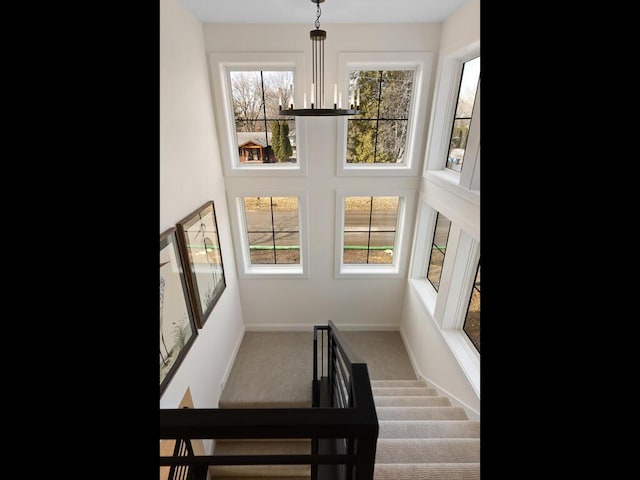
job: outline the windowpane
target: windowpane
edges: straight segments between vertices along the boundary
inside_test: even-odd
[[[462,167],[463,159],[466,147],[471,119],[459,119],[455,120],[450,143],[450,147],[447,162],[447,167],[453,170],[460,172]]]
[[[396,70],[392,71],[383,71],[381,80],[382,84],[379,117],[385,119],[407,119],[409,115],[414,72],[411,70]]]
[[[299,234],[295,231],[290,233],[277,233],[275,236],[275,246],[276,264],[300,264],[300,246]]]
[[[252,264],[275,264],[275,255],[273,247],[272,235],[248,233],[250,253],[250,259]]]
[[[385,231],[395,233],[395,230],[397,222],[398,197],[374,197],[372,202],[371,225],[371,231]]]
[[[296,162],[295,120],[291,117],[280,117],[279,112],[279,104],[288,105],[293,91],[293,71],[267,71],[257,70],[255,71],[230,71],[233,108],[240,163],[253,164],[284,162]]]
[[[348,123],[347,139],[348,143],[347,150],[347,163],[373,163],[375,158],[375,152],[377,125],[376,119],[369,121],[365,120],[355,121],[349,118]]]
[[[364,264],[368,263],[368,241],[369,237],[368,232],[354,232],[345,232],[344,239],[343,264]]]
[[[360,98],[359,114],[348,119],[347,150],[347,163],[403,163],[406,148],[408,123],[414,74],[414,70],[405,70],[373,71],[359,70],[350,72],[350,87],[357,103],[357,98]]]
[[[459,88],[455,114],[450,139],[450,146],[446,162],[446,167],[455,171],[460,172],[462,168],[473,108],[477,91],[480,74],[480,56],[468,61],[464,64]]]
[[[465,321],[463,328],[465,332],[468,336],[478,351],[480,353],[480,299],[481,295],[480,286],[480,264],[479,264],[473,287],[471,296]]]
[[[392,120],[388,121],[379,121],[376,148],[376,158],[378,163],[403,163],[407,140],[407,131],[408,121],[401,121]]]
[[[395,246],[399,197],[383,196],[379,197],[346,197],[344,215],[344,239],[343,264],[393,264],[393,253]]]
[[[298,202],[298,197],[244,197],[243,201],[244,205],[251,264],[300,264],[300,240]]]
[[[438,291],[446,250],[451,223],[445,216],[438,212],[436,220],[429,263],[427,270],[427,280],[432,284],[436,291]]]

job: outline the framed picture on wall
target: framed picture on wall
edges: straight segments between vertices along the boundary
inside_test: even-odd
[[[160,235],[160,396],[162,394],[187,354],[198,334],[188,292],[188,288],[183,269],[183,265],[177,240],[176,228],[172,227]]]
[[[195,321],[198,328],[202,328],[226,286],[214,205],[213,201],[209,201],[177,223],[178,242],[184,263],[184,269],[192,304],[194,308]]]

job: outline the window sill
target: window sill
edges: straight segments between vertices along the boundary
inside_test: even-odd
[[[401,277],[397,266],[364,265],[350,266],[342,265],[338,267],[336,278],[370,278],[374,276],[395,277]]]
[[[416,175],[416,168],[403,164],[384,164],[380,163],[376,164],[364,164],[358,163],[352,164],[342,163],[338,169],[338,176],[348,176],[352,175],[359,176],[412,176],[412,177]]]
[[[478,398],[480,397],[480,355],[470,342],[464,332],[460,330],[441,330],[442,335],[449,346],[453,354],[470,383]]]
[[[233,165],[226,173],[231,176],[237,175],[238,176],[244,175],[249,176],[275,176],[279,175],[290,176],[306,176],[306,172],[300,164],[259,164],[255,165],[237,164]]]
[[[430,181],[442,187],[452,193],[477,206],[480,206],[480,191],[470,190],[459,185],[460,177],[460,173],[445,169],[442,170],[434,170],[425,172],[424,177],[427,181]]]
[[[427,280],[421,279],[410,279],[409,282],[412,286],[418,295],[421,299],[429,315],[433,318],[435,310],[436,300],[437,293]]]
[[[239,276],[244,279],[259,278],[309,278],[309,274],[299,265],[280,265],[276,266],[270,265],[251,265],[245,269],[245,271]]]

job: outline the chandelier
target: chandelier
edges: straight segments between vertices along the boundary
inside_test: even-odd
[[[307,107],[307,96],[305,91],[303,98],[303,108],[294,108],[293,91],[287,108],[279,107],[279,115],[288,116],[336,116],[353,115],[358,114],[360,99],[358,90],[356,99],[352,91],[349,101],[348,108],[342,108],[342,94],[337,92],[337,85],[334,83],[333,96],[333,108],[326,108],[325,104],[324,59],[324,42],[326,38],[326,31],[320,28],[320,18],[321,14],[320,3],[324,3],[325,0],[311,0],[311,2],[316,4],[317,8],[316,12],[315,29],[310,31],[310,38],[312,42],[312,81],[310,95],[310,108]]]

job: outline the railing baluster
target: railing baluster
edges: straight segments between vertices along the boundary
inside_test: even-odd
[[[170,480],[176,480],[178,472],[181,480],[205,480],[209,465],[275,465],[288,464],[311,465],[311,480],[324,480],[323,475],[332,468],[343,480],[372,480],[378,431],[378,423],[366,364],[359,360],[333,323],[329,321],[328,326],[313,326],[313,408],[275,409],[170,409],[161,411],[160,439],[177,439],[173,457],[160,457],[160,466],[170,466]],[[305,438],[311,440],[311,455],[293,455],[195,456],[190,439],[247,439],[268,439]],[[319,407],[322,382],[325,372],[325,361],[328,388],[328,402],[332,408]],[[317,337],[318,330],[321,335],[319,353]],[[325,445],[330,439],[334,443],[330,448]],[[317,362],[322,362],[319,376]]]

